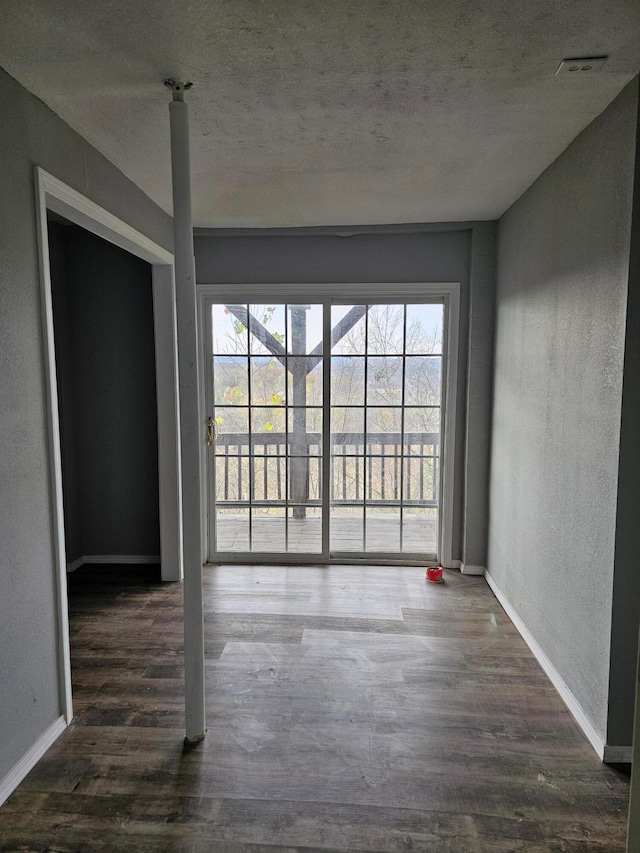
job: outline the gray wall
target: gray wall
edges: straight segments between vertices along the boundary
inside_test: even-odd
[[[638,88],[635,80],[569,147],[499,221],[496,305],[496,336],[490,496],[489,572],[569,687],[604,741],[606,734],[609,663],[623,361]]]
[[[613,596],[608,723],[607,740],[610,745],[627,745],[631,743],[637,660],[638,629],[640,616],[640,525],[638,516],[640,473],[640,444],[639,437],[640,415],[640,132],[636,132],[636,158],[628,290],[620,442],[620,459],[615,547],[615,566]],[[640,131],[640,112],[638,118]]]
[[[485,568],[487,558],[489,458],[493,370],[496,244],[497,224],[493,222],[477,223],[473,230],[470,277],[471,283],[470,294],[467,349],[468,356],[466,413],[463,545],[462,555],[465,568]]]
[[[2,361],[0,373],[0,620],[0,775],[2,779],[60,714],[61,703],[56,644],[56,584],[54,572],[46,406],[34,191],[34,165],[38,164],[165,247],[172,249],[171,219],[100,154],[4,72],[0,71],[0,99],[3,115],[0,125],[0,165],[2,192],[0,196],[0,330]]]
[[[456,281],[461,282],[461,313],[457,452],[456,467],[457,497],[454,520],[454,558],[463,557],[463,546],[473,551],[472,562],[485,565],[484,516],[486,509],[489,410],[473,403],[470,410],[474,415],[470,440],[477,455],[478,477],[472,479],[471,506],[465,502],[466,463],[465,449],[469,436],[465,414],[467,407],[467,356],[483,346],[469,323],[470,293],[476,291],[478,317],[486,318],[480,304],[488,304],[491,311],[494,282],[492,263],[484,262],[487,252],[493,259],[493,223],[457,223],[439,225],[325,229],[282,229],[271,232],[224,230],[195,231],[196,277],[199,284],[231,283],[268,285],[272,283],[314,283]],[[474,385],[485,402],[490,396],[490,362],[483,371],[473,373]],[[482,331],[490,355],[492,349],[491,320]],[[467,541],[463,534],[463,522],[469,519],[471,531]],[[474,268],[478,281],[472,280],[472,254],[477,259]],[[484,417],[484,426],[477,424]]]
[[[49,229],[62,456],[67,562],[85,555],[158,555],[160,550],[157,425],[152,285],[150,265],[82,229],[51,222]]]

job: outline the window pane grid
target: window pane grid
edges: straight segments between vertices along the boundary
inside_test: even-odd
[[[285,551],[289,551],[291,523],[296,522],[295,552],[304,551],[299,524],[307,510],[322,511],[323,464],[328,466],[326,506],[345,510],[361,523],[362,540],[359,550],[377,553],[383,527],[393,525],[393,551],[411,552],[409,530],[423,523],[421,513],[436,513],[440,462],[442,347],[442,303],[417,300],[389,303],[380,299],[360,305],[343,305],[332,320],[335,302],[309,306],[292,303],[213,305],[212,320],[213,405],[217,428],[213,473],[216,499],[223,511],[249,509],[242,517],[248,528],[249,551],[265,552],[264,520],[274,519]],[[325,354],[318,320],[324,313]],[[354,323],[344,323],[342,336],[335,330],[349,314]],[[315,310],[315,324],[292,319],[309,317]],[[256,518],[260,527],[258,540],[254,541]],[[423,318],[434,321],[432,330]],[[328,511],[327,525],[334,525]]]
[[[213,403],[217,428],[214,473],[216,499],[222,508],[247,507],[248,550],[264,552],[265,548],[265,518],[277,518],[277,525],[282,527],[277,550],[289,550],[289,522],[303,520],[308,508],[316,512],[322,507],[321,471],[323,451],[322,423],[323,369],[322,317],[325,309],[323,304],[309,305],[281,303],[275,305],[252,304],[214,305],[212,309]],[[295,551],[305,550],[298,535]],[[256,540],[256,518],[260,526]]]
[[[415,513],[437,510],[440,446],[440,386],[442,355],[442,306],[440,302],[427,305],[416,304],[365,306],[363,343],[356,342],[356,350],[348,353],[345,346],[332,347],[331,433],[328,439],[331,468],[331,506],[336,510],[362,508],[362,547],[365,552],[378,551],[384,526],[391,537],[383,551],[412,552],[415,548]],[[424,332],[420,320],[426,313],[435,327]],[[405,518],[405,508],[411,514]]]

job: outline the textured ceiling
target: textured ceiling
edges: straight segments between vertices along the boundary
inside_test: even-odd
[[[179,3],[159,0],[1,0],[0,65],[93,144],[165,209],[171,210],[167,93],[161,82],[167,76],[194,80],[191,103],[194,223],[201,226],[267,226],[401,223],[492,218],[498,217],[603,109],[640,68],[640,0],[196,0]],[[561,58],[605,54],[610,57],[602,72],[582,76],[554,77]]]

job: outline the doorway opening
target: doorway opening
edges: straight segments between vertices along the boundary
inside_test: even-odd
[[[151,265],[53,213],[48,214],[48,226],[62,469],[67,571],[72,571],[84,564],[160,564],[160,534],[157,405],[152,282]]]
[[[56,342],[54,331],[54,302],[51,276],[49,216],[61,217],[89,234],[92,239],[101,238],[131,256],[136,264],[139,260],[151,265],[153,345],[155,352],[156,409],[154,413],[156,430],[155,441],[158,491],[154,509],[159,516],[159,551],[162,580],[180,580],[182,576],[182,534],[177,369],[177,344],[173,255],[127,224],[37,166],[35,170],[36,204],[40,262],[45,372],[47,391],[47,427],[49,446],[53,544],[56,573],[58,608],[58,656],[60,676],[62,714],[67,725],[73,718],[67,590],[67,553],[65,531],[63,480]],[[114,553],[81,555],[80,562],[113,562]],[[92,350],[89,341],[86,371],[104,355],[96,347]],[[100,418],[102,401],[98,394],[89,417]],[[102,449],[98,441],[92,449],[89,429],[89,453],[101,454]],[[119,555],[128,563],[134,554]]]

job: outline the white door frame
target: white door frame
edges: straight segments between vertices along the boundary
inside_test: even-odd
[[[213,284],[198,284],[197,289],[198,329],[200,345],[199,368],[201,423],[205,423],[210,412],[206,411],[208,396],[206,387],[207,329],[205,305],[210,300],[223,301],[232,297],[234,302],[255,299],[265,302],[323,301],[331,298],[358,301],[389,299],[442,299],[445,307],[445,322],[443,347],[442,412],[443,421],[442,472],[440,498],[439,563],[447,568],[459,568],[459,560],[453,557],[453,533],[455,474],[455,447],[458,371],[460,304],[460,282],[420,282],[412,283],[271,284],[267,285]],[[201,453],[202,560],[207,563],[209,556],[209,476],[206,449],[203,445]],[[302,562],[296,554],[282,554],[282,563]],[[320,563],[324,560],[318,555],[312,562]],[[264,555],[257,554],[255,559],[264,561]],[[248,555],[242,555],[245,562]]]
[[[175,306],[174,259],[172,254],[109,212],[39,167],[35,167],[36,212],[40,270],[50,470],[54,560],[57,582],[58,614],[58,653],[62,684],[62,709],[68,725],[73,715],[70,659],[62,475],[55,351],[47,214],[50,210],[152,265],[152,275],[157,401],[161,566],[162,580],[175,581],[182,579],[182,528],[181,505],[179,407],[177,376],[177,340]]]

